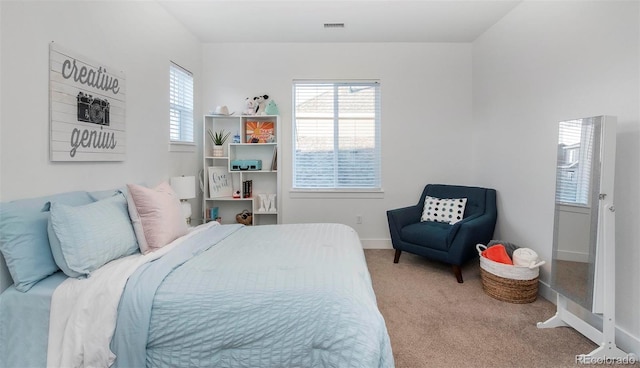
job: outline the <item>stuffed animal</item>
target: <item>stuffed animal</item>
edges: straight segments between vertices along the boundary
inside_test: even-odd
[[[245,100],[245,110],[243,111],[243,115],[256,115],[257,105],[255,98],[251,98],[247,97]]]
[[[279,110],[276,104],[273,100],[270,100],[267,105],[265,109],[265,114],[270,115],[277,115],[279,114]]]
[[[265,114],[266,100],[269,99],[269,96],[265,94],[260,96],[254,97],[254,102],[256,103],[255,112],[256,115],[263,115]]]

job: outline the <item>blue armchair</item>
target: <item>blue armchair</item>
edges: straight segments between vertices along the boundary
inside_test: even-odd
[[[419,202],[414,206],[391,210],[387,211],[387,215],[392,243],[395,250],[394,263],[398,263],[401,252],[405,251],[445,263],[451,264],[458,283],[463,283],[461,265],[470,260],[478,257],[476,243],[486,244],[492,239],[497,218],[496,197],[496,190],[487,188],[434,184],[428,184],[424,189]],[[422,215],[426,196],[438,198],[468,198],[462,220],[452,225],[448,223],[427,221],[421,222]]]

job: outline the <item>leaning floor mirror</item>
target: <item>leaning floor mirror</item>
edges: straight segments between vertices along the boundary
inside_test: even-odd
[[[555,204],[551,288],[557,292],[557,313],[547,321],[538,323],[539,328],[570,326],[601,346],[587,355],[594,357],[621,357],[627,355],[615,346],[615,214],[613,190],[616,141],[616,118],[611,116],[598,116],[559,122],[558,130]],[[597,329],[580,317],[592,314],[602,318],[602,329]]]

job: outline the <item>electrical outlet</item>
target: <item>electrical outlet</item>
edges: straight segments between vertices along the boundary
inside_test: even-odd
[[[358,224],[362,224],[362,215],[357,215],[356,218],[356,223]]]

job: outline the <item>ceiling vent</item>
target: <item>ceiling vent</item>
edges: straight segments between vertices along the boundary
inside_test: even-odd
[[[324,27],[325,29],[344,28],[345,26],[345,24],[343,23],[324,23]]]

